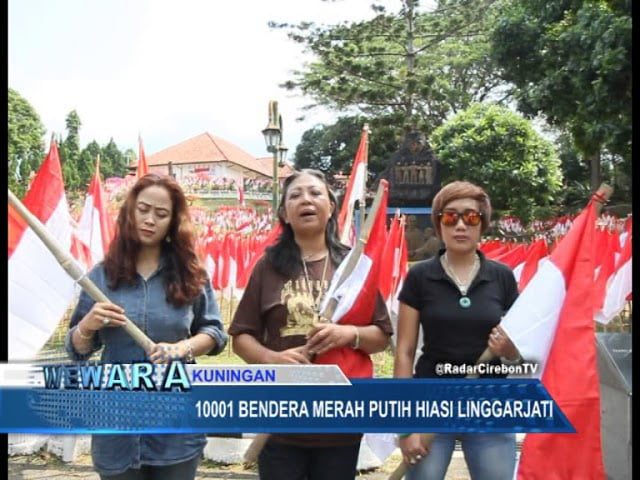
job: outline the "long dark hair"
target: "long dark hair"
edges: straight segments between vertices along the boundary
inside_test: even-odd
[[[338,234],[338,217],[337,200],[335,195],[330,188],[324,174],[320,171],[313,169],[304,169],[295,171],[284,180],[278,211],[278,218],[282,231],[276,243],[266,249],[266,257],[276,271],[281,275],[288,278],[293,278],[301,273],[302,265],[302,257],[300,248],[295,241],[293,229],[284,219],[286,197],[291,184],[299,177],[304,174],[312,175],[322,181],[327,190],[330,202],[335,206],[325,229],[325,239],[331,261],[336,266],[342,261],[350,249],[341,243]]]
[[[169,193],[172,203],[172,216],[167,236],[169,241],[162,241],[162,254],[166,261],[166,300],[176,306],[182,306],[194,300],[200,293],[207,280],[207,273],[202,267],[195,251],[195,238],[190,218],[187,201],[181,188],[172,177],[151,173],[139,179],[130,190],[125,201],[120,209],[117,221],[115,236],[104,259],[104,266],[110,289],[116,289],[123,283],[133,284],[137,274],[136,261],[141,245],[136,232],[135,215],[136,204],[139,193],[148,187],[157,186],[164,188]]]

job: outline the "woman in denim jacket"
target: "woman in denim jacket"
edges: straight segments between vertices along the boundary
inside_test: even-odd
[[[180,358],[190,363],[198,355],[214,355],[223,350],[227,341],[211,285],[195,253],[193,231],[184,194],[180,187],[171,177],[149,174],[136,181],[119,212],[116,232],[104,261],[93,268],[89,276],[113,303],[94,302],[84,291],[73,313],[65,343],[69,355],[75,360],[84,361],[103,346],[101,361],[105,363],[131,363],[143,361],[166,363],[169,358]],[[150,478],[175,479],[193,479],[206,442],[205,434],[166,434],[126,435],[94,435],[92,439],[92,456],[95,468],[102,479],[123,480]],[[125,323],[125,315],[143,331],[156,345],[149,355],[121,328]]]

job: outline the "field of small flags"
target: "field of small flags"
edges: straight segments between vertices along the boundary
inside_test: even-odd
[[[253,267],[269,245],[279,236],[279,226],[273,219],[272,211],[262,203],[246,204],[242,196],[211,208],[208,203],[199,201],[198,195],[191,193],[189,197],[192,221],[197,235],[196,249],[218,296],[225,324],[229,324],[236,304],[245,289]],[[116,215],[129,189],[138,176],[131,175],[125,178],[109,178],[103,183],[100,177],[99,160],[83,203],[69,206],[66,201],[56,144],[52,142],[51,149],[25,198],[37,209],[43,201],[55,200],[57,206],[33,212],[36,216],[54,215],[56,226],[68,222],[71,228],[60,229],[59,240],[70,247],[71,254],[88,270],[103,258],[113,235]],[[630,331],[629,315],[631,303],[632,216],[622,219],[606,214],[597,219],[593,255],[595,267],[594,280],[596,285],[595,318],[608,331],[613,325],[621,331]],[[525,225],[516,217],[503,217],[494,222],[491,231],[493,236],[482,241],[480,248],[488,258],[505,263],[512,268],[522,292],[570,229],[574,219],[571,215],[548,219],[539,219]],[[405,224],[404,217],[398,213],[388,222],[378,281],[378,287],[392,314],[397,314],[397,296],[409,267],[404,236]],[[24,225],[9,208],[9,235],[10,239],[9,258],[10,279],[22,269],[16,264],[31,255],[18,256],[15,251],[21,252]],[[37,318],[39,330],[54,331],[70,302],[58,304],[58,315],[50,308],[50,319],[32,315],[9,315],[16,322]],[[355,199],[360,198],[363,186],[353,185],[351,180],[362,177],[352,171],[346,191]],[[58,184],[59,193],[53,199],[50,186],[53,182]],[[357,167],[367,160],[359,149]],[[52,218],[41,218],[42,223],[54,225]],[[342,232],[352,231],[349,225],[339,225]],[[37,353],[36,341],[26,347]],[[351,218],[341,208],[340,219]],[[23,330],[21,323],[16,323],[15,333]],[[38,340],[40,347],[46,342],[47,335]],[[145,159],[143,149],[140,142],[140,157]],[[43,297],[47,292],[40,289],[37,295]],[[346,235],[347,243],[355,237]],[[57,298],[61,301],[66,300],[58,293]],[[49,197],[42,199],[37,196],[41,194]],[[355,202],[344,202],[347,207]],[[366,129],[362,136],[366,141]]]
[[[238,302],[245,288],[254,264],[264,252],[265,248],[277,238],[279,228],[273,229],[270,209],[259,211],[251,207],[225,206],[212,210],[193,206],[191,214],[197,233],[197,251],[208,273],[217,297],[224,323],[228,327]],[[573,219],[567,215],[555,219],[537,220],[524,227],[518,219],[511,217],[499,220],[493,230],[505,234],[498,238],[488,238],[481,243],[480,249],[488,258],[502,262],[512,268],[522,291],[542,264],[571,227]],[[619,219],[610,215],[604,215],[597,221],[595,259],[597,267],[595,280],[600,294],[596,301],[601,311],[607,292],[607,286],[615,274],[631,257],[631,218]],[[380,290],[392,313],[397,313],[396,296],[409,267],[404,240],[404,217],[396,214],[390,222],[383,258],[388,259],[382,266],[380,274]],[[612,331],[630,331],[630,303],[626,302],[624,306],[606,321],[601,321],[602,329]],[[61,349],[68,319],[64,318],[43,352]],[[232,355],[230,350],[218,359],[223,362]],[[389,370],[389,365],[385,366],[379,361],[379,369]],[[114,196],[109,202],[114,203],[123,198]],[[109,211],[117,211],[117,205],[110,205]],[[625,300],[631,300],[630,294]]]

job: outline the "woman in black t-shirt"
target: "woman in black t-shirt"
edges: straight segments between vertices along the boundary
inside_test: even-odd
[[[471,183],[458,181],[443,187],[434,199],[432,209],[432,222],[445,247],[439,254],[428,260],[417,264],[410,270],[399,297],[400,305],[394,372],[395,378],[441,378],[466,376],[447,374],[448,368],[463,365],[473,365],[488,346],[497,358],[491,363],[512,363],[521,361],[519,352],[498,324],[517,297],[517,283],[510,269],[501,263],[486,259],[477,249],[481,235],[489,227],[491,212],[490,200],[483,189]],[[419,434],[402,435],[399,443],[405,461],[412,466],[405,477],[409,480],[422,479],[444,479],[457,439],[461,442],[472,480],[511,480],[515,467],[516,455],[515,434],[437,434],[428,449],[421,442]],[[422,353],[413,371],[415,354],[420,326],[424,333]]]

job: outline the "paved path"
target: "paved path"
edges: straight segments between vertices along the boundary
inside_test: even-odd
[[[74,463],[64,463],[53,455],[43,453],[26,456],[13,456],[8,458],[8,480],[61,480],[65,479],[80,480],[99,480],[99,476],[92,469],[90,455],[82,455]],[[198,470],[196,480],[211,480],[218,479],[241,480],[257,480],[258,476],[256,470],[246,470],[240,465],[220,465],[205,461]],[[365,472],[360,472],[356,480],[385,480],[400,462],[400,454],[393,454],[380,468]],[[455,451],[447,476],[445,480],[468,480],[469,476],[461,452]]]

